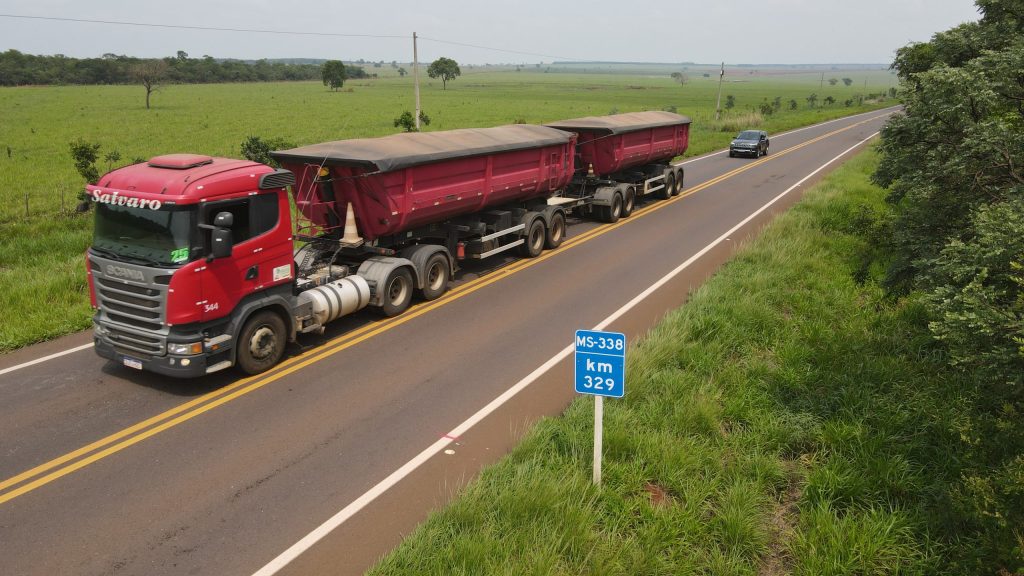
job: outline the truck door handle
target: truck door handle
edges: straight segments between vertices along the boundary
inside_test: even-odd
[[[251,266],[247,271],[245,276],[245,280],[255,280],[258,275],[258,266]]]

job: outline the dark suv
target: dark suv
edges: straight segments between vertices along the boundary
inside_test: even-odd
[[[756,158],[762,155],[767,155],[769,144],[768,134],[764,131],[754,130],[746,130],[739,133],[735,139],[731,142],[729,150],[729,156],[733,157],[737,155],[751,155]]]

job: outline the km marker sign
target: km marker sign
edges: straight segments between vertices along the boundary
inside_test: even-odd
[[[625,334],[619,333],[580,330],[576,332],[575,349],[575,390],[579,393],[620,398],[624,395],[625,358],[626,342]]]
[[[605,396],[620,398],[624,395],[626,338],[624,334],[618,333],[583,330],[577,330],[575,342],[575,390],[579,393],[593,395],[595,399],[593,481],[596,486],[601,483],[601,462],[603,427],[603,400]]]

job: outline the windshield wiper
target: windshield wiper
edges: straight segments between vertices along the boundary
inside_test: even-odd
[[[102,248],[95,246],[91,246],[90,250],[99,254],[105,257],[115,259],[120,258],[120,255],[113,251],[108,249]]]

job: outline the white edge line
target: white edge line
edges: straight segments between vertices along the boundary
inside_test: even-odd
[[[93,346],[92,344],[88,344],[73,348],[30,361],[19,365],[0,370],[0,376],[5,374],[68,354],[83,350]],[[825,125],[853,118],[898,107],[898,106],[888,108],[870,111],[850,116],[840,118],[808,126],[777,134],[773,137],[779,137]],[[712,157],[719,154],[725,153],[725,149],[675,164],[676,167]]]
[[[0,376],[14,371],[50,360],[59,357],[93,347],[93,343],[89,343],[43,357],[27,362],[0,370]]]
[[[260,569],[252,576],[272,576],[362,509],[414,471],[422,464],[438,453],[537,379],[572,353],[573,343],[565,348],[448,433],[370,489]],[[601,330],[608,326],[734,233],[816,174],[876,136],[875,132],[822,165],[751,214],[692,256],[597,325],[593,330]]]

